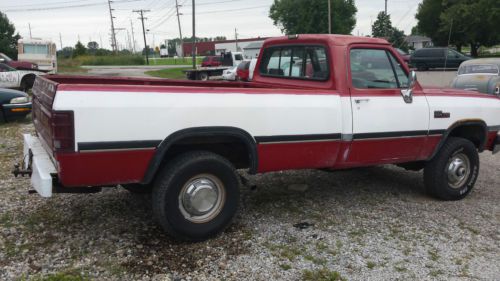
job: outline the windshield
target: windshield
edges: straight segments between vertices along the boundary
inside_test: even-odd
[[[24,43],[23,48],[24,53],[29,54],[49,54],[48,49],[48,45],[36,44],[25,44]]]
[[[458,75],[471,74],[499,74],[499,69],[496,65],[488,64],[472,64],[468,65],[464,65],[460,66],[458,73]]]
[[[12,71],[16,71],[17,70],[5,64],[1,63],[0,64],[0,72]]]
[[[7,62],[13,61],[12,60],[12,59],[6,55],[2,53],[0,53],[0,58],[2,58]]]

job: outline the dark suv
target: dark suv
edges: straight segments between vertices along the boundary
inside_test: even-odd
[[[460,53],[452,49],[444,47],[436,47],[434,48],[424,48],[416,50],[410,57],[410,64],[415,67],[419,70],[427,70],[431,68],[458,68],[460,64],[464,61],[471,59],[471,58]]]

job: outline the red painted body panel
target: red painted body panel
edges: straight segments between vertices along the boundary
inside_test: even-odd
[[[373,164],[384,163],[396,160],[400,162],[415,161],[419,155],[426,137],[409,137],[405,138],[398,138],[376,139],[356,140],[351,143],[351,152],[347,160],[348,163],[368,163]]]
[[[63,153],[55,155],[58,162],[58,173],[59,179],[62,185],[68,187],[95,186],[119,184],[140,182],[143,178],[147,168],[156,150],[154,149],[145,149],[141,150],[105,151],[78,153]]]
[[[324,142],[276,143],[258,144],[258,172],[265,172],[295,169],[320,168],[332,167],[335,164],[340,145],[340,141],[326,141]]]
[[[487,140],[486,142],[485,149],[489,150],[493,150],[493,145],[499,132],[497,131],[490,131],[492,132],[488,132]]]

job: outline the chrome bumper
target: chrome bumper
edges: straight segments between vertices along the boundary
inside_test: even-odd
[[[23,134],[24,143],[23,158],[24,156],[22,169],[31,171],[31,183],[35,190],[43,197],[51,197],[53,189],[53,175],[57,174],[57,170],[50,156],[43,146],[38,137],[27,134]]]

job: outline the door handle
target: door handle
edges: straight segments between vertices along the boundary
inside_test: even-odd
[[[367,98],[365,99],[355,99],[355,103],[358,104],[365,102],[369,102],[371,100]]]

